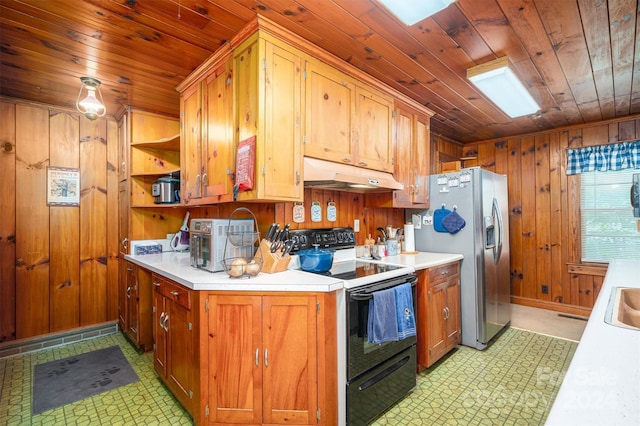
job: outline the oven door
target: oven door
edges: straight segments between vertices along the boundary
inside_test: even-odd
[[[373,296],[374,292],[394,287],[406,283],[410,283],[412,287],[414,314],[416,314],[416,286],[417,278],[415,274],[411,274],[347,290],[347,334],[348,338],[347,353],[347,377],[349,381],[403,351],[416,343],[416,336],[411,336],[401,340],[379,344],[368,343],[367,327],[368,323],[369,301]],[[416,317],[416,324],[419,322]]]
[[[209,234],[192,233],[190,235],[190,262],[191,266],[202,269],[213,271],[214,269],[211,263],[211,254],[210,250],[212,241],[212,236]]]

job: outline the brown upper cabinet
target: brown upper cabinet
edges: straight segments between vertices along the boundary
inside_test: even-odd
[[[233,60],[229,54],[200,81],[192,85],[181,94],[181,110],[182,132],[181,144],[182,178],[181,193],[184,204],[202,203],[206,204],[230,200],[233,192],[233,170],[235,147],[233,129]]]
[[[180,86],[183,140],[184,202],[188,204],[204,204],[234,201],[301,201],[303,196],[301,140],[302,88],[302,64],[297,51],[284,43],[262,32],[257,32],[245,40],[229,55],[219,59],[214,56],[204,66],[208,71],[194,82],[187,80]],[[252,183],[249,188],[233,194],[237,171],[236,148],[240,142],[255,136],[256,140],[253,153],[254,167],[250,172]]]
[[[396,158],[402,159],[396,163],[394,176],[400,183],[404,184],[404,190],[394,192],[394,207],[415,208],[429,208],[428,178],[430,163],[430,116],[421,111],[399,102],[396,109],[396,132],[395,136]]]
[[[260,32],[251,36],[234,51],[234,62],[237,82],[235,92],[236,96],[237,142],[256,136],[255,160],[253,189],[241,192],[236,196],[239,201],[267,200],[300,201],[303,197],[301,135],[302,94],[302,75],[301,58],[295,49],[267,34]]]
[[[304,155],[340,163],[389,172],[393,172],[393,145],[392,141],[393,131],[393,98],[375,89],[361,84],[356,80],[330,66],[310,59],[306,64],[306,122],[304,144]]]
[[[395,207],[423,207],[428,205],[428,195],[424,177],[429,174],[429,122],[432,112],[345,62],[259,15],[235,37],[217,51],[176,87],[181,97],[181,167],[183,175],[183,204],[192,205],[234,201],[302,201],[304,193],[303,156],[392,173],[400,175],[407,188],[395,201],[388,201]],[[254,166],[250,171],[253,186],[234,193],[234,186],[239,174],[236,155],[238,144],[255,136]],[[409,134],[409,139],[397,137],[395,109],[398,101],[413,107],[402,135]]]

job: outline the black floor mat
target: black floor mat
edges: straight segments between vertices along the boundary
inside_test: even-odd
[[[140,380],[117,345],[106,348],[34,366],[34,376],[32,407],[32,414],[36,414],[93,396],[112,389]]]

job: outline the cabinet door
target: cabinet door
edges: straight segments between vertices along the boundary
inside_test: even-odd
[[[202,157],[203,167],[202,183],[203,187],[203,197],[218,197],[232,194],[233,186],[234,157],[235,151],[233,127],[233,62],[231,58],[219,66],[205,78],[203,95],[204,109],[204,125],[205,125]]]
[[[395,148],[394,177],[400,182],[404,184],[404,190],[394,191],[394,207],[415,208],[425,208],[429,207],[428,184],[428,179],[430,163],[430,139],[429,128],[430,118],[403,104],[399,104],[396,111],[394,144]]]
[[[259,111],[261,97],[259,91],[262,87],[259,80],[260,76],[259,70],[261,66],[260,62],[259,47],[258,40],[252,37],[234,51],[234,63],[233,65],[235,77],[235,112],[237,121],[236,126],[236,142],[247,139],[258,134],[260,122]]]
[[[194,349],[193,322],[191,312],[178,304],[165,298],[165,308],[167,317],[164,322],[167,330],[167,341],[166,376],[169,387],[177,398],[188,411],[191,412],[192,402],[191,395],[192,395],[194,371]]]
[[[154,275],[153,280],[154,289],[153,294],[153,322],[154,350],[154,367],[156,372],[162,377],[166,377],[167,339],[166,332],[164,328],[164,323],[166,316],[165,300],[162,294],[162,287],[163,283],[161,279]]]
[[[301,150],[302,71],[301,59],[295,54],[267,41],[265,48],[266,65],[265,72],[265,100],[264,175],[263,190],[264,198],[301,200],[303,188],[301,172],[302,155]]]
[[[138,291],[138,267],[130,263],[127,265],[127,274],[126,305],[127,315],[126,332],[129,339],[137,345],[139,344],[138,325],[139,318],[138,311],[139,306]]]
[[[356,146],[356,166],[389,172],[393,171],[393,108],[393,99],[367,88],[356,86],[354,127],[355,133],[352,143]]]
[[[395,135],[395,147],[396,151],[395,156],[396,159],[394,171],[394,178],[404,185],[404,189],[400,190],[394,191],[394,206],[411,206],[414,189],[412,180],[413,174],[413,167],[414,125],[413,127],[414,118],[413,114],[399,107],[396,114]]]
[[[129,311],[129,291],[128,291],[130,276],[133,273],[134,265],[124,259],[122,255],[119,261],[119,296],[118,294],[119,302],[119,329],[126,333],[128,329],[129,317],[128,309]]]
[[[209,422],[255,424],[262,424],[262,355],[261,296],[211,295],[208,298],[209,304],[207,342],[209,366],[209,376],[205,382],[209,388]]]
[[[459,277],[452,277],[449,282],[446,288],[446,297],[447,318],[445,322],[445,329],[444,336],[446,340],[448,349],[451,349],[461,342],[460,294]]]
[[[411,156],[413,165],[412,170],[412,178],[413,192],[411,202],[413,204],[419,204],[425,207],[429,207],[429,198],[428,177],[430,173],[430,118],[418,114],[415,118],[415,126],[414,149]]]
[[[201,183],[202,171],[202,129],[201,125],[202,121],[202,98],[201,84],[198,82],[181,94],[180,102],[181,104],[181,160],[182,174],[181,197],[186,204],[191,199],[197,199],[202,197],[202,187]]]
[[[430,360],[428,365],[430,365],[442,356],[447,352],[447,347],[444,335],[446,311],[445,310],[445,288],[448,283],[442,283],[435,286],[431,286],[428,291],[429,306],[428,307],[428,333],[429,337],[428,352]]]
[[[316,300],[315,296],[264,296],[263,301],[263,343],[264,347],[263,386],[264,398],[263,423],[276,424],[316,424],[317,408],[317,333]]]
[[[326,65],[311,61],[307,61],[305,66],[306,72],[305,88],[306,108],[304,155],[321,159],[349,164],[355,164],[355,155],[352,144],[352,120],[354,109],[355,86],[346,76]]]

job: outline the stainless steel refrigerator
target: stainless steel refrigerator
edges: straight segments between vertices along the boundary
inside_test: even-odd
[[[507,179],[505,175],[496,174],[478,167],[473,167],[450,173],[429,176],[430,200],[430,210],[420,212],[420,228],[415,230],[415,244],[418,251],[461,253],[464,257],[461,263],[461,324],[462,344],[482,350],[487,347],[493,337],[510,324],[510,274]],[[447,216],[446,210],[455,211],[466,222],[463,228],[454,234],[456,221],[442,219],[449,227],[443,226],[438,220]],[[443,207],[445,211],[435,212]]]

